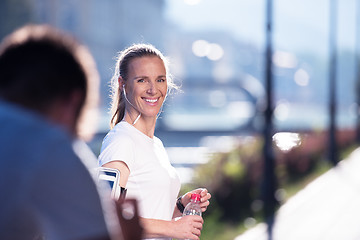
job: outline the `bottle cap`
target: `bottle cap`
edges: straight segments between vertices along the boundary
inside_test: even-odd
[[[200,194],[195,194],[194,192],[191,196],[191,199],[193,199],[197,201],[200,201],[200,197],[201,199]]]

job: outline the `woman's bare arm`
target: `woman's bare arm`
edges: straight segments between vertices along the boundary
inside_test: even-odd
[[[195,215],[187,216],[169,221],[153,219],[140,218],[140,221],[143,227],[144,231],[144,236],[147,238],[165,237],[169,237],[179,239],[187,239],[198,240],[200,236],[203,224],[203,220],[202,217]]]
[[[103,165],[102,167],[112,168],[117,169],[120,171],[120,179],[119,183],[120,187],[126,188],[126,183],[127,185],[128,178],[130,174],[130,171],[128,167],[125,162],[124,162],[120,160],[116,160],[109,162]]]

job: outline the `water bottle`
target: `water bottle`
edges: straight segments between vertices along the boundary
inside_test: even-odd
[[[202,213],[200,205],[200,194],[193,194],[191,195],[191,199],[190,201],[186,206],[183,212],[183,216],[188,215],[197,215],[201,216]],[[184,240],[188,240],[190,239],[186,239]]]
[[[183,212],[183,216],[188,215],[197,215],[201,216],[202,213],[200,205],[200,194],[193,194],[191,195],[191,199],[190,201],[186,206]]]

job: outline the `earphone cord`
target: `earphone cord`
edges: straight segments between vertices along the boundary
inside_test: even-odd
[[[141,113],[139,113],[139,114],[135,120],[132,124],[133,127],[140,118],[141,116]]]
[[[128,100],[126,94],[125,88],[123,85],[123,88],[124,96],[126,100],[130,105],[136,109],[134,105]],[[139,119],[140,119],[141,115],[140,111],[139,114],[135,120],[132,124],[133,127]]]

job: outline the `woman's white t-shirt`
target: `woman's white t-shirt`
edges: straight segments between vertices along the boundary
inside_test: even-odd
[[[141,217],[154,219],[171,220],[173,213],[176,201],[180,188],[180,181],[175,168],[171,166],[165,149],[160,139],[156,137],[151,138],[141,132],[127,122],[123,121],[117,124],[106,136],[103,141],[99,158],[100,167],[109,162],[118,160],[126,163],[130,171],[130,173],[126,187],[127,189],[127,198],[136,198],[139,206],[139,214]]]

